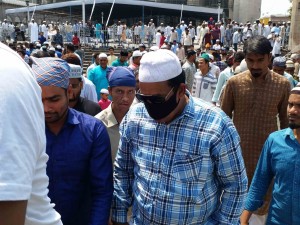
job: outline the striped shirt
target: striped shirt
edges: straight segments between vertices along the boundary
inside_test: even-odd
[[[217,82],[217,78],[209,71],[206,75],[202,75],[201,72],[202,71],[199,71],[195,73],[193,86],[192,89],[192,96],[195,97],[200,98],[206,101],[211,102],[212,102],[213,95],[216,88]]]
[[[168,125],[158,123],[150,117],[143,103],[133,106],[123,120],[120,126],[121,138],[115,164],[114,175],[114,193],[112,211],[112,220],[118,222],[126,222],[128,208],[133,204],[133,224],[157,224],[161,225],[166,224],[207,224],[237,224],[243,207],[247,189],[247,179],[240,147],[240,140],[236,130],[231,121],[220,109],[202,100],[189,97],[189,101],[182,113]]]

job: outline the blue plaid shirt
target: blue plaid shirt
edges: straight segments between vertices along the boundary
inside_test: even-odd
[[[115,164],[114,177],[114,188],[112,220],[118,222],[126,222],[128,208],[132,205],[133,220],[134,224],[160,224],[204,224],[208,225],[213,224],[237,224],[244,205],[247,189],[247,178],[240,146],[240,140],[234,125],[224,112],[202,100],[189,97],[189,101],[181,115],[167,125],[158,123],[150,117],[143,103],[136,104],[124,118],[120,126],[121,138]]]

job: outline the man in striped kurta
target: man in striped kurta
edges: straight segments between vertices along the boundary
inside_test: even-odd
[[[242,153],[245,161],[246,169],[250,185],[263,145],[270,133],[274,131],[278,130],[277,114],[280,122],[280,129],[288,127],[287,110],[287,106],[290,89],[290,84],[288,80],[282,76],[273,72],[267,68],[272,56],[270,53],[272,49],[271,45],[265,37],[261,36],[256,36],[247,40],[244,47],[245,59],[249,70],[248,70],[229,79],[225,88],[221,107],[226,114],[232,118],[240,136],[241,140]],[[255,213],[262,215],[267,213],[271,193],[269,192],[262,207]],[[259,225],[259,221],[252,224]]]

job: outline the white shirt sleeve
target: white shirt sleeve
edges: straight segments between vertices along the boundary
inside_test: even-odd
[[[46,164],[48,157],[45,152],[46,143],[44,115],[43,106],[41,100],[41,90],[36,81],[35,77],[26,63],[14,52],[10,50],[7,46],[0,44],[0,59],[1,63],[0,72],[2,79],[0,83],[0,181],[0,201],[9,201],[28,200],[26,215],[25,224],[36,225],[56,225],[61,224],[60,215],[54,211],[53,207],[50,203],[50,199],[47,197],[49,180],[46,174]]]

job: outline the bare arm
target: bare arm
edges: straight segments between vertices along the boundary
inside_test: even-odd
[[[0,201],[0,217],[1,225],[24,225],[25,221],[25,216],[27,204],[27,200],[23,200],[25,201]]]
[[[240,224],[243,225],[247,225],[249,224],[249,220],[252,214],[253,213],[247,210],[244,210],[240,218]]]

